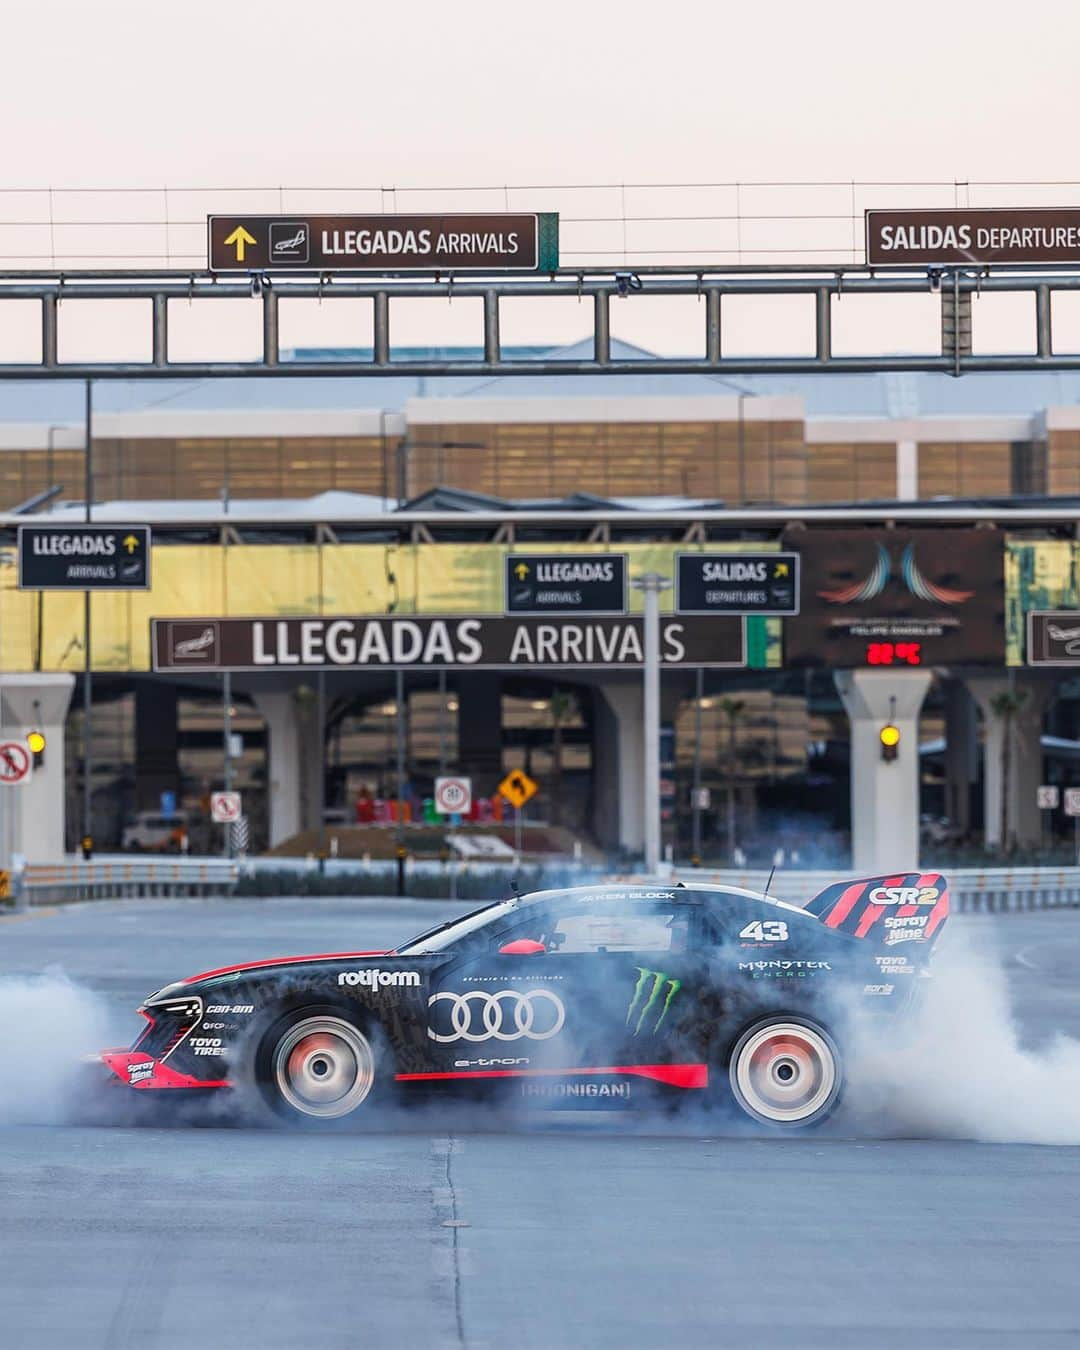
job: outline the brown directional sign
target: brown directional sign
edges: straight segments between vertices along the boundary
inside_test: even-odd
[[[467,615],[421,616],[376,616],[152,619],[153,666],[156,671],[259,670],[429,668],[479,669],[552,668],[640,668],[643,663],[642,618],[633,616],[579,618],[561,615],[542,618]],[[661,620],[661,660],[668,666],[745,666],[744,624],[740,616],[687,617],[664,615]]]
[[[909,265],[1063,263],[1080,263],[1080,208],[1013,208],[1003,209],[903,210],[868,210],[865,216],[866,240],[866,260],[869,265],[902,264]]]
[[[312,215],[284,212],[277,216],[214,215],[208,218],[209,267],[215,271],[289,270],[374,272],[422,271],[550,271],[558,267],[558,215],[553,213]]]

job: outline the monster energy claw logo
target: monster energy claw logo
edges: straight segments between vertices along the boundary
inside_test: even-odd
[[[634,967],[638,972],[638,978],[627,1012],[626,1023],[629,1027],[637,1011],[638,1015],[633,1034],[637,1036],[652,1010],[657,1009],[656,1019],[651,1029],[654,1034],[659,1030],[675,997],[681,988],[681,981],[668,977],[665,973],[641,967]],[[668,990],[660,1007],[660,1002],[666,985]]]

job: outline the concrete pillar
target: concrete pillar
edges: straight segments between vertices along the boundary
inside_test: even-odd
[[[28,674],[0,674],[0,739],[22,740],[30,729],[42,730],[47,740],[43,767],[35,772],[27,785],[12,788],[0,787],[0,867],[8,866],[13,855],[21,855],[31,863],[59,862],[65,855],[65,722],[75,680],[71,673],[37,673]]]
[[[1011,678],[1004,674],[968,677],[967,684],[983,715],[984,838],[987,846],[1017,845],[1021,847],[1039,847],[1042,836],[1042,821],[1036,798],[1036,789],[1042,780],[1043,762],[1041,739],[1045,707],[1056,685],[1053,680],[1018,673]],[[1010,724],[1008,812],[1009,839],[1001,841],[1003,779],[1005,768],[1005,732]],[[1020,695],[1023,701],[1009,716],[995,703],[999,697],[1009,693]]]
[[[269,846],[274,847],[302,831],[318,827],[318,775],[322,768],[322,737],[317,726],[317,705],[315,691],[305,684],[289,690],[253,692],[253,700],[266,721],[267,733]]]
[[[971,788],[978,776],[978,736],[976,703],[964,682],[955,678],[943,682],[946,745],[944,758],[945,778],[945,813],[954,826],[966,835],[971,827]]]
[[[504,775],[502,766],[501,675],[490,672],[470,672],[460,676],[458,682],[458,751],[461,768],[472,776],[474,797],[491,796]]]
[[[644,847],[644,773],[643,686],[639,680],[625,682],[604,684],[597,688],[594,709],[594,748],[593,771],[594,795],[594,830],[603,846],[639,855]]]
[[[135,766],[136,770],[135,805],[137,811],[156,811],[160,809],[161,793],[172,790],[179,798],[180,779],[178,757],[178,688],[160,679],[136,679],[135,684]]]
[[[919,785],[918,724],[920,711],[932,677],[929,671],[858,670],[835,673],[835,681],[851,723],[851,773],[852,867],[857,874],[876,875],[909,870],[919,865]],[[889,763],[881,757],[880,728],[890,721],[901,731],[897,758]]]
[[[918,500],[919,447],[916,441],[909,439],[900,439],[896,446],[896,495],[898,500]]]

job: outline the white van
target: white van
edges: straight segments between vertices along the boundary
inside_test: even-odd
[[[164,852],[183,852],[188,833],[188,819],[186,813],[180,812],[167,816],[157,812],[148,811],[137,813],[133,822],[123,828],[121,843],[122,850]]]

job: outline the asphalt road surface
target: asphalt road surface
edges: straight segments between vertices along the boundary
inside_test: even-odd
[[[559,1115],[526,1130],[452,1113],[406,1118],[384,1129],[326,1134],[256,1128],[64,1124],[66,1104],[27,1092],[34,1073],[55,1074],[67,1048],[46,1006],[55,988],[116,1044],[131,1040],[140,996],[172,978],[224,963],[273,955],[392,945],[451,912],[431,902],[338,900],[100,903],[0,919],[0,1004],[6,1048],[0,1050],[0,1350],[155,1350],[374,1347],[590,1347],[907,1348],[1080,1346],[1080,1148],[889,1136],[888,1122],[869,1133],[844,1113],[826,1133],[804,1138],[750,1137],[711,1118],[677,1127],[608,1114]],[[942,946],[974,936],[987,964],[1000,947],[1024,1045],[1038,1054],[1060,1028],[1080,1037],[1080,913],[954,919]],[[1022,1078],[1027,1092],[1048,1090],[1053,1112],[1054,1076],[1045,1073]],[[1065,1073],[1061,1089],[1075,1114],[1080,1084]]]

